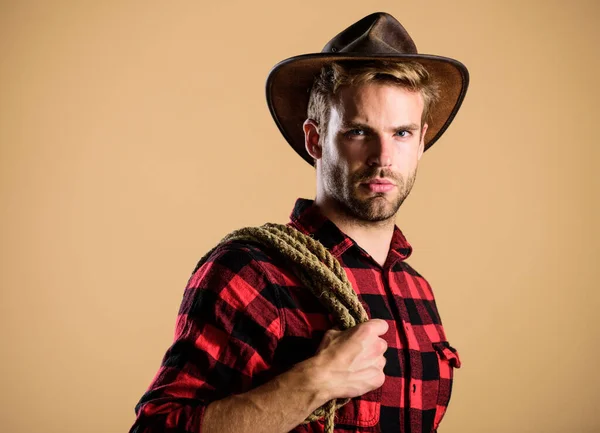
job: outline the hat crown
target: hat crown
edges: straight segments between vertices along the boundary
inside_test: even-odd
[[[386,13],[380,12],[366,16],[341,32],[328,42],[323,49],[321,53],[349,53],[372,54],[417,54],[417,48],[411,37],[401,24],[392,16]]]

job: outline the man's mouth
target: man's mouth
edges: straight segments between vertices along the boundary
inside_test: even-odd
[[[372,192],[380,193],[383,192],[388,192],[395,188],[395,184],[388,180],[379,178],[377,179],[373,179],[366,182],[361,183],[361,185],[367,188]]]

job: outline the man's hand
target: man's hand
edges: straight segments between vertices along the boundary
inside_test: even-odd
[[[281,433],[290,431],[302,422],[311,412],[331,399],[360,396],[383,385],[385,360],[383,355],[387,348],[387,344],[380,336],[387,332],[388,326],[384,320],[373,319],[345,331],[333,330],[327,331],[319,347],[316,355],[296,365],[291,369],[260,386],[243,394],[233,395],[209,404],[205,412],[202,428],[203,433],[224,432]]]
[[[320,345],[316,355],[312,358],[314,371],[329,399],[336,398],[350,398],[362,395],[383,385],[385,377],[383,371],[386,361],[384,355],[388,345],[380,336],[386,333],[389,327],[386,321],[379,319],[372,319],[345,331],[333,330],[327,331]]]

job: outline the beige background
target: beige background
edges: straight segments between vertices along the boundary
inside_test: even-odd
[[[296,196],[313,197],[314,171],[287,147],[271,119],[264,100],[264,81],[270,68],[285,57],[319,50],[333,35],[366,14],[379,10],[391,12],[407,27],[421,52],[457,57],[469,67],[473,79],[463,108],[444,137],[424,156],[414,191],[403,207],[397,221],[416,250],[410,261],[433,285],[449,338],[464,360],[441,433],[599,432],[600,384],[597,365],[600,354],[599,309],[599,181],[595,171],[598,161],[599,2],[593,1],[323,1],[136,2],[20,1],[0,1],[0,43],[1,345],[0,429],[5,432],[126,432],[134,420],[133,409],[155,373],[170,342],[183,287],[198,258],[228,231],[246,225],[286,221]]]

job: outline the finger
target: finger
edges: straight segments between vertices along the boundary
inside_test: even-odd
[[[382,319],[371,319],[365,323],[372,327],[372,331],[377,335],[382,335],[386,333],[388,331],[389,327],[388,322]]]
[[[377,358],[383,357],[387,349],[388,345],[386,341],[376,336],[376,339],[366,346],[361,354],[358,359],[362,361],[364,360],[369,363],[373,362],[377,362]]]

